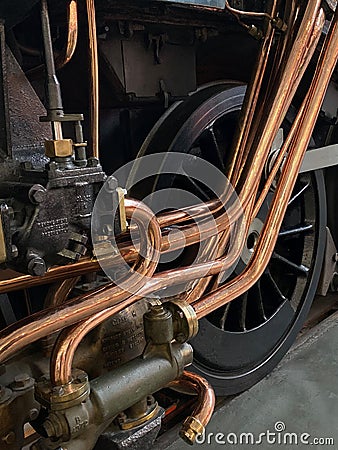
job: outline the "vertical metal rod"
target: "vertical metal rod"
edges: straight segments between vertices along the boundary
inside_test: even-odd
[[[47,0],[41,0],[41,20],[44,49],[44,53],[47,76],[46,84],[47,98],[48,99],[47,114],[53,123],[52,128],[54,139],[62,139],[62,130],[61,123],[56,120],[58,116],[61,117],[64,115],[62,102],[60,85],[56,76],[54,58],[52,43],[48,10]]]
[[[0,160],[4,158],[12,156],[11,137],[10,132],[10,123],[9,110],[7,82],[6,61],[6,53],[5,34],[4,25],[0,20]]]
[[[92,154],[95,158],[99,158],[99,83],[98,60],[98,55],[97,40],[95,11],[94,0],[86,0],[88,20],[89,44],[90,70],[90,106],[91,128],[92,150]]]

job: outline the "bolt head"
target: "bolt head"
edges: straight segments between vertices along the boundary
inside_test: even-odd
[[[30,385],[31,379],[31,378],[28,374],[24,373],[21,374],[17,375],[16,375],[14,379],[14,388],[19,389],[23,389]]]
[[[43,202],[46,199],[47,191],[44,187],[38,184],[36,184],[31,187],[31,188],[28,195],[30,200],[33,204],[39,204]]]
[[[89,159],[88,157],[87,166],[90,167],[96,167],[100,164],[99,163],[98,159],[94,157],[90,157]]]
[[[46,265],[43,259],[39,257],[36,257],[29,261],[28,266],[28,271],[31,275],[36,276],[43,276],[46,272]]]
[[[29,412],[29,417],[31,421],[36,420],[39,414],[39,410],[35,408],[32,408]]]
[[[116,191],[117,187],[118,187],[118,183],[115,177],[113,176],[109,176],[106,181],[105,184],[105,188],[107,192],[112,192]]]
[[[18,248],[14,245],[12,245],[11,250],[11,257],[13,258],[17,258],[19,253],[18,250]]]

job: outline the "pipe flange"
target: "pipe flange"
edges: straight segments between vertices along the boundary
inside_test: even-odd
[[[174,336],[175,340],[179,343],[184,343],[188,341],[197,335],[198,331],[198,320],[195,311],[192,306],[188,303],[180,300],[172,300],[169,302],[165,303],[165,307],[172,313],[174,329]]]
[[[72,373],[72,381],[66,385],[52,386],[50,379],[44,377],[36,384],[36,396],[38,401],[43,405],[53,411],[63,410],[79,404],[89,397],[90,390],[90,386],[87,374],[83,371],[75,368]]]

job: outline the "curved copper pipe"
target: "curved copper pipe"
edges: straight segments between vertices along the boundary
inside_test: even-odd
[[[18,322],[15,326],[7,328],[0,333],[0,359],[5,360],[30,343],[37,340],[62,328],[72,325],[77,322],[83,320],[115,303],[120,302],[130,296],[130,293],[118,287],[112,287],[99,289],[94,296],[91,294],[78,298],[72,300],[64,305],[51,309],[43,311]],[[131,288],[135,290],[141,288],[147,278],[140,277],[140,274],[145,275],[153,272],[156,268],[158,259],[161,240],[161,235],[160,228],[153,214],[149,208],[141,202],[129,200],[126,210],[129,217],[132,217],[139,226],[139,231],[142,239],[141,252],[142,256],[138,256],[133,269],[139,273],[134,273],[128,278]]]
[[[234,163],[230,168],[230,180],[236,185],[244,161],[248,156],[249,153],[245,147],[249,136],[249,130],[252,123],[254,111],[257,104],[259,91],[261,86],[263,72],[253,79],[252,84],[246,96],[248,98],[243,106],[244,110],[240,120],[244,120],[237,136],[237,144],[234,149]],[[320,36],[321,30],[316,28],[316,22],[312,22],[312,18],[310,23],[311,29],[304,33],[299,32],[299,36],[300,47],[293,50],[294,54],[302,53],[302,58],[291,58],[291,64],[292,70],[285,75],[293,75],[293,87],[289,95],[280,96],[279,100],[289,104],[291,100],[299,81],[302,77],[306,68],[312,57]],[[192,290],[186,294],[185,298],[187,301],[194,302],[201,296],[207,287],[209,279],[205,278],[196,282]],[[263,191],[259,198],[251,217],[254,218],[259,210],[271,185],[275,175],[272,173],[265,184]],[[220,258],[224,253],[228,240],[228,234],[224,233],[221,238],[215,251],[209,254],[211,258]],[[251,205],[247,203],[250,195],[250,187],[247,188],[242,199],[243,205],[245,212],[248,208],[251,212]],[[317,11],[316,8],[308,11],[308,16],[305,15],[303,24],[307,25],[310,17]],[[266,153],[269,148],[263,146],[259,148],[259,153]],[[261,57],[267,56],[267,50],[263,44]],[[258,69],[261,70],[265,69],[266,63],[258,64]],[[289,140],[283,148],[285,153],[292,136],[290,135]],[[213,283],[212,290],[218,286],[218,278]],[[277,172],[279,166],[275,166],[272,172]],[[276,162],[283,159],[282,155],[279,155]],[[265,44],[270,45],[269,40],[267,39]],[[252,191],[252,202],[254,198],[254,191]],[[268,127],[267,133],[271,132]]]
[[[211,418],[215,407],[215,394],[213,389],[206,379],[195,373],[184,371],[180,378],[170,383],[169,386],[175,389],[181,387],[191,389],[197,393],[198,397],[197,404],[191,415],[186,419],[180,432],[180,436],[189,444],[194,444],[197,434],[202,434],[203,433]],[[197,433],[195,429],[196,425],[201,430]],[[194,423],[194,430],[189,426]]]
[[[72,58],[75,51],[77,45],[78,35],[78,23],[77,4],[77,0],[70,0],[67,7],[67,14],[68,28],[67,39],[65,47],[60,55],[56,59],[55,63],[57,69],[63,68]]]
[[[75,277],[60,281],[54,284],[50,287],[46,296],[44,304],[44,308],[56,307],[63,304],[67,299],[69,295],[79,280],[79,277]]]
[[[99,159],[99,80],[98,57],[98,52],[96,28],[96,21],[94,0],[86,0],[88,21],[89,43],[90,74],[90,112],[91,128],[92,150],[92,156]]]
[[[1,356],[2,360],[7,358],[20,348],[50,332],[56,331],[63,326],[67,326],[76,322],[84,319],[96,311],[101,310],[108,305],[122,300],[121,292],[117,291],[113,288],[100,291],[94,295],[89,296],[73,301],[60,310],[56,310],[50,317],[44,312],[29,318],[34,322],[19,328],[24,322],[19,322],[13,332],[13,328],[9,328],[2,334],[3,338],[0,342],[0,349],[3,350]],[[198,278],[198,277],[217,273],[222,270],[222,265],[224,261],[215,261],[201,264],[197,267],[187,268],[183,270],[170,271],[167,276],[171,279],[163,281],[155,276],[145,287],[140,290],[140,296],[145,295],[153,290],[160,289],[176,282],[182,282],[188,279]],[[115,313],[137,300],[138,296],[117,304]],[[208,273],[201,275],[201,270],[208,268]],[[18,341],[18,336],[23,337],[20,343]],[[99,308],[97,302],[102,302]]]
[[[312,84],[294,123],[295,135],[290,147],[287,159],[283,168],[264,228],[257,244],[253,257],[244,272],[226,285],[193,304],[198,318],[203,317],[247,291],[260,277],[270,259],[287,206],[288,201],[290,197],[306,150],[329,82],[338,58],[338,10],[336,12],[323,48]],[[322,9],[316,21],[316,28],[322,28],[325,21],[325,16]]]
[[[145,298],[151,293],[159,290],[174,284],[178,284],[192,280],[206,273],[211,275],[226,269],[235,263],[241,252],[248,226],[244,218],[238,227],[237,234],[238,238],[234,243],[229,255],[217,261],[210,261],[192,266],[157,274],[143,286],[137,294],[132,296],[121,303],[110,307],[95,314],[85,321],[70,328],[64,330],[60,335],[54,347],[51,362],[51,378],[56,385],[60,385],[67,384],[71,379],[73,359],[77,348],[82,339],[94,328],[101,323],[131,304],[136,302],[140,298]]]
[[[228,1],[229,0],[225,0],[225,7],[228,11],[234,15],[239,16],[243,16],[251,18],[268,18],[269,20],[273,20],[273,15],[271,12],[271,15],[265,12],[253,12],[240,10],[235,8],[231,7]]]

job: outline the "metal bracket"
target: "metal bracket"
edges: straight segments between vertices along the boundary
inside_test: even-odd
[[[334,144],[327,146],[318,148],[310,149],[306,152],[301,166],[300,173],[302,173],[338,165],[338,144]]]
[[[336,261],[337,249],[335,245],[334,241],[329,228],[326,226],[326,245],[324,258],[320,280],[317,291],[317,295],[326,296],[336,272],[336,266],[337,262]]]

